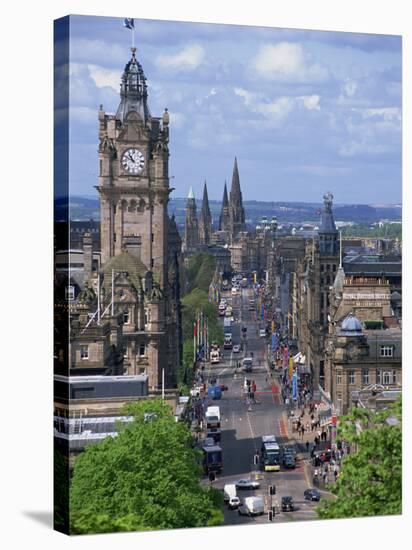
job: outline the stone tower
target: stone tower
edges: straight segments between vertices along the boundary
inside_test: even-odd
[[[324,206],[322,212],[321,224],[318,232],[319,236],[319,258],[320,280],[320,305],[320,323],[325,328],[328,322],[327,318],[330,296],[330,288],[333,284],[339,267],[339,253],[338,232],[336,228],[332,212],[333,196],[329,191],[324,196]]]
[[[223,197],[222,206],[219,221],[219,231],[229,231],[230,225],[229,203],[228,199],[227,186],[226,181],[225,181]]]
[[[185,222],[184,245],[185,252],[191,252],[195,251],[198,246],[199,242],[199,233],[197,213],[196,203],[193,191],[192,186],[191,186],[188,194],[186,206],[185,218]]]
[[[199,242],[206,245],[210,244],[211,237],[212,231],[212,221],[208,198],[207,185],[205,180],[203,194],[202,207],[199,222]]]
[[[161,119],[151,116],[147,102],[147,87],[146,80],[142,67],[136,58],[136,48],[131,48],[132,56],[126,65],[122,76],[120,94],[121,101],[115,115],[105,113],[101,105],[99,113],[99,184],[97,188],[100,195],[101,217],[101,245],[103,266],[113,257],[126,250],[143,262],[147,269],[152,271],[161,288],[165,285],[166,271],[168,218],[167,207],[170,192],[168,170],[169,115],[166,109]]]
[[[245,215],[242,198],[237,160],[235,156],[235,158],[232,179],[232,184],[230,192],[229,208],[230,220],[230,237],[232,241],[236,239],[240,231],[245,231]]]
[[[102,305],[102,314],[122,317],[124,374],[148,373],[150,390],[158,390],[161,386],[163,372],[167,389],[177,386],[177,369],[180,359],[181,320],[176,312],[179,305],[179,293],[172,286],[178,274],[168,272],[170,246],[168,240],[170,225],[167,209],[170,193],[168,168],[169,150],[169,115],[166,109],[161,118],[152,116],[147,103],[148,94],[146,80],[142,67],[136,58],[136,48],[131,48],[131,57],[124,69],[121,80],[120,101],[116,114],[105,113],[101,105],[98,116],[99,124],[99,173],[97,189],[100,195],[102,268],[100,272]]]

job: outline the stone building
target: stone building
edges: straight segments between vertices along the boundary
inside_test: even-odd
[[[188,194],[186,206],[185,219],[185,226],[183,246],[184,251],[186,254],[190,254],[198,250],[199,240],[199,227],[198,222],[196,202],[193,191],[192,186],[191,186]]]
[[[100,369],[99,374],[147,375],[149,391],[157,391],[164,383],[167,388],[176,388],[178,366],[181,360],[181,326],[179,268],[181,243],[174,220],[169,218],[167,208],[170,192],[168,168],[169,148],[169,115],[166,109],[161,118],[153,117],[149,111],[146,79],[142,68],[136,57],[136,48],[131,48],[131,60],[126,65],[121,79],[120,102],[116,114],[105,113],[101,105],[99,112],[99,173],[97,189],[100,197],[101,219],[100,231],[101,251],[101,265],[98,271],[90,274],[92,280],[87,289],[93,286],[95,298],[79,296],[72,308],[70,345],[71,349],[70,370],[78,374]],[[110,352],[114,356],[121,356],[114,372]]]

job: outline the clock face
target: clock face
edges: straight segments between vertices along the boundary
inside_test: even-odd
[[[144,166],[144,162],[145,162],[143,153],[138,150],[139,149],[131,148],[124,152],[123,156],[121,161],[123,169],[127,172],[134,175],[140,174],[143,170]]]

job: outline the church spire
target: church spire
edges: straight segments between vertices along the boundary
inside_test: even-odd
[[[201,243],[205,244],[209,244],[210,242],[212,230],[212,221],[208,197],[207,184],[205,180],[203,194],[202,206],[199,223],[199,239]]]
[[[198,246],[199,240],[199,231],[197,215],[196,201],[194,195],[192,186],[190,186],[186,204],[185,219],[184,245],[187,252],[193,251]]]
[[[321,255],[326,255],[335,256],[339,254],[338,245],[338,232],[335,225],[332,209],[333,201],[333,194],[327,191],[323,197],[324,201],[324,207],[322,211],[321,224],[318,232],[319,234],[320,251]]]
[[[242,194],[240,186],[240,180],[237,159],[235,156],[232,178],[232,184],[230,194],[229,206],[230,222],[230,231],[232,240],[237,237],[238,233],[245,230],[245,214],[243,206]]]
[[[227,189],[227,184],[225,180],[222,205],[219,221],[219,231],[228,231],[229,229],[229,203]]]
[[[136,47],[131,48],[132,57],[125,66],[121,81],[120,94],[121,100],[116,115],[116,119],[123,121],[131,111],[137,112],[141,117],[145,125],[150,116],[147,100],[148,96],[146,78],[141,65],[136,58]]]

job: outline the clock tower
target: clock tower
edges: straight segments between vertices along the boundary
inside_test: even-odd
[[[101,105],[99,112],[99,184],[97,188],[100,195],[101,215],[101,246],[103,266],[113,257],[125,251],[137,257],[153,274],[154,279],[163,289],[166,280],[167,236],[168,222],[167,207],[170,191],[168,169],[169,115],[166,109],[161,119],[151,116],[147,102],[147,82],[141,65],[136,58],[136,48],[131,48],[131,58],[126,65],[122,76],[120,90],[120,103],[116,114],[105,113]]]

